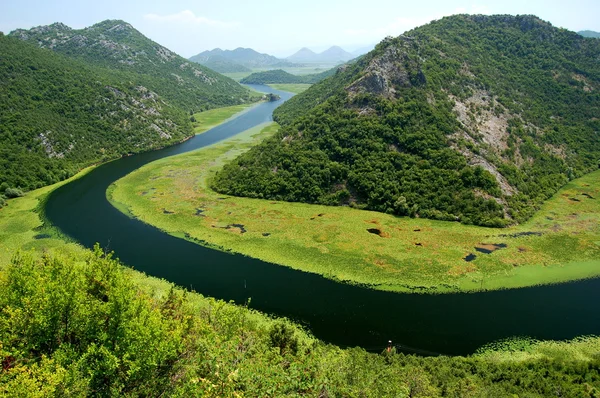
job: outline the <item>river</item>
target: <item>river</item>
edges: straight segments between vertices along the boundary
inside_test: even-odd
[[[208,296],[244,304],[251,297],[251,307],[267,313],[289,317],[304,325],[317,337],[325,341],[343,346],[359,346],[376,351],[384,348],[390,339],[404,352],[453,354],[469,354],[485,343],[514,336],[526,336],[542,339],[568,339],[581,335],[597,334],[600,330],[600,312],[596,309],[600,298],[600,279],[555,285],[491,292],[429,295],[389,293],[335,282],[316,275],[242,256],[214,250],[166,234],[156,228],[126,216],[113,207],[106,198],[106,190],[111,183],[149,162],[204,147],[230,137],[259,124],[272,120],[272,110],[292,95],[271,88],[255,86],[262,91],[274,92],[282,97],[280,101],[261,104],[233,119],[179,145],[160,150],[127,157],[101,165],[84,176],[57,189],[49,195],[45,207],[45,215],[50,223],[83,245],[91,248],[97,241],[103,247],[113,251],[122,262],[148,274],[168,280]]]

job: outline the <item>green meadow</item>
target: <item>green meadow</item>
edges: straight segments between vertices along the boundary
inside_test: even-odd
[[[463,225],[459,223],[400,217],[345,207],[334,207],[234,197],[220,194],[209,189],[211,178],[224,164],[277,130],[276,123],[249,130],[229,140],[204,149],[156,161],[137,170],[117,182],[108,191],[109,200],[126,213],[173,235],[203,241],[206,245],[231,251],[345,282],[366,285],[376,289],[394,291],[427,291],[432,293],[502,289],[554,283],[600,276],[600,170],[568,183],[526,223],[509,228],[499,229]],[[472,262],[464,259],[471,254],[476,256]]]
[[[243,111],[247,110],[256,105],[257,104],[243,104],[241,105],[237,105],[226,107],[213,109],[196,113],[192,117],[196,120],[192,124],[195,134],[200,134],[210,129]]]
[[[312,84],[307,84],[300,83],[296,84],[269,84],[269,86],[275,89],[283,91],[291,92],[297,94],[298,94],[308,89],[311,85]]]

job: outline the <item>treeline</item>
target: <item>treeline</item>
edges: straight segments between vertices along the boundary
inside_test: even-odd
[[[537,343],[524,340],[501,344],[470,357],[421,357],[385,351],[381,354],[370,354],[359,348],[345,349],[323,344],[286,320],[271,319],[245,308],[191,294],[163,283],[158,289],[151,289],[115,260],[97,248],[84,259],[56,255],[35,259],[28,254],[17,253],[0,280],[0,361],[0,394],[9,397],[98,396],[209,396],[325,396],[404,397],[527,396],[531,397],[564,396],[594,397],[600,393],[600,361],[597,356],[598,338],[590,338],[570,343]]]
[[[320,73],[303,75],[294,75],[283,70],[279,69],[260,72],[255,72],[239,81],[244,84],[312,84],[317,83],[335,74],[338,68],[333,68]]]
[[[214,180],[213,189],[233,195],[327,204],[348,204],[377,211],[492,226],[501,226],[525,220],[567,181],[597,168],[600,158],[599,121],[600,107],[600,42],[583,38],[575,33],[556,28],[533,16],[472,16],[460,15],[436,21],[395,38],[387,38],[370,53],[285,103],[275,111],[274,118],[283,126],[278,136],[263,143],[224,167]],[[483,115],[506,120],[505,127],[500,123],[497,142],[486,141],[479,130]],[[465,120],[459,120],[456,108],[458,102],[466,103]],[[502,185],[488,170],[502,176]]]

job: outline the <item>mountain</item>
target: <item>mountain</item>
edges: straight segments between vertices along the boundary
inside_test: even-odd
[[[249,48],[241,48],[241,47],[234,50],[224,50],[217,48],[209,51],[205,51],[190,58],[190,60],[207,66],[211,61],[215,59],[228,61],[246,68],[254,69],[255,68],[278,67],[292,67],[296,65],[285,60],[282,60],[268,54],[261,53]]]
[[[332,64],[343,63],[354,58],[354,55],[344,50],[338,46],[333,46],[328,49],[320,53],[316,53],[307,48],[303,48],[285,59],[290,61],[302,63],[315,63]]]
[[[600,38],[600,32],[597,32],[588,30],[584,30],[584,31],[577,32],[582,36],[589,38]]]
[[[91,163],[176,143],[190,136],[191,128],[187,113],[171,105],[161,96],[144,86],[131,83],[127,75],[91,65],[7,36],[0,36],[0,72],[2,89],[0,93],[0,184],[30,189],[57,182],[74,174],[78,169]]]
[[[317,74],[298,75],[294,75],[280,69],[253,73],[239,81],[244,84],[275,84],[279,83],[288,84],[312,84],[317,83],[326,78],[335,74],[337,69],[336,67]]]
[[[317,56],[317,54],[311,50],[305,47],[304,47],[292,55],[286,58],[288,60],[294,62],[310,62],[308,63],[316,62]]]
[[[318,55],[319,57],[319,61],[325,63],[343,63],[350,60],[354,58],[352,54],[344,50],[338,46],[333,46]]]
[[[120,20],[108,20],[83,29],[76,30],[60,23],[33,28],[29,30],[18,29],[10,33],[10,35],[81,61],[128,73],[136,82],[159,94],[169,101],[184,109],[196,111],[197,110],[229,105],[247,101],[251,95],[249,91],[236,82],[200,65],[192,63],[144,36],[129,24]]]
[[[226,165],[213,181],[213,187],[223,193],[267,199],[354,206],[382,212],[492,226],[501,226],[521,222],[531,216],[539,206],[569,180],[598,168],[600,157],[600,62],[600,41],[586,39],[573,32],[557,28],[533,16],[479,16],[457,15],[432,22],[396,38],[386,38],[372,51],[355,62],[344,66],[334,75],[291,99],[275,111],[274,117],[282,126],[278,134]]]
[[[65,179],[87,165],[116,158],[124,155],[172,145],[193,135],[189,111],[253,101],[255,97],[238,83],[202,66],[193,64],[146,38],[124,21],[105,21],[89,28],[74,30],[60,23],[26,30],[16,30],[8,36],[0,35],[0,186],[6,186],[33,189]]]
[[[198,63],[207,67],[217,72],[222,73],[250,72],[252,71],[251,69],[242,65],[227,59],[223,56],[217,55],[206,57],[201,57],[197,55],[189,59],[190,61]]]

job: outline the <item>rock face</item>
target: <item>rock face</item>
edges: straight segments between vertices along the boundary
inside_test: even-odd
[[[411,41],[408,37],[400,45],[387,47],[382,55],[372,58],[364,71],[364,75],[346,88],[350,94],[367,93],[379,95],[387,99],[393,99],[396,95],[396,89],[423,85],[427,82],[425,76],[421,70],[418,61],[407,55],[405,48]]]

